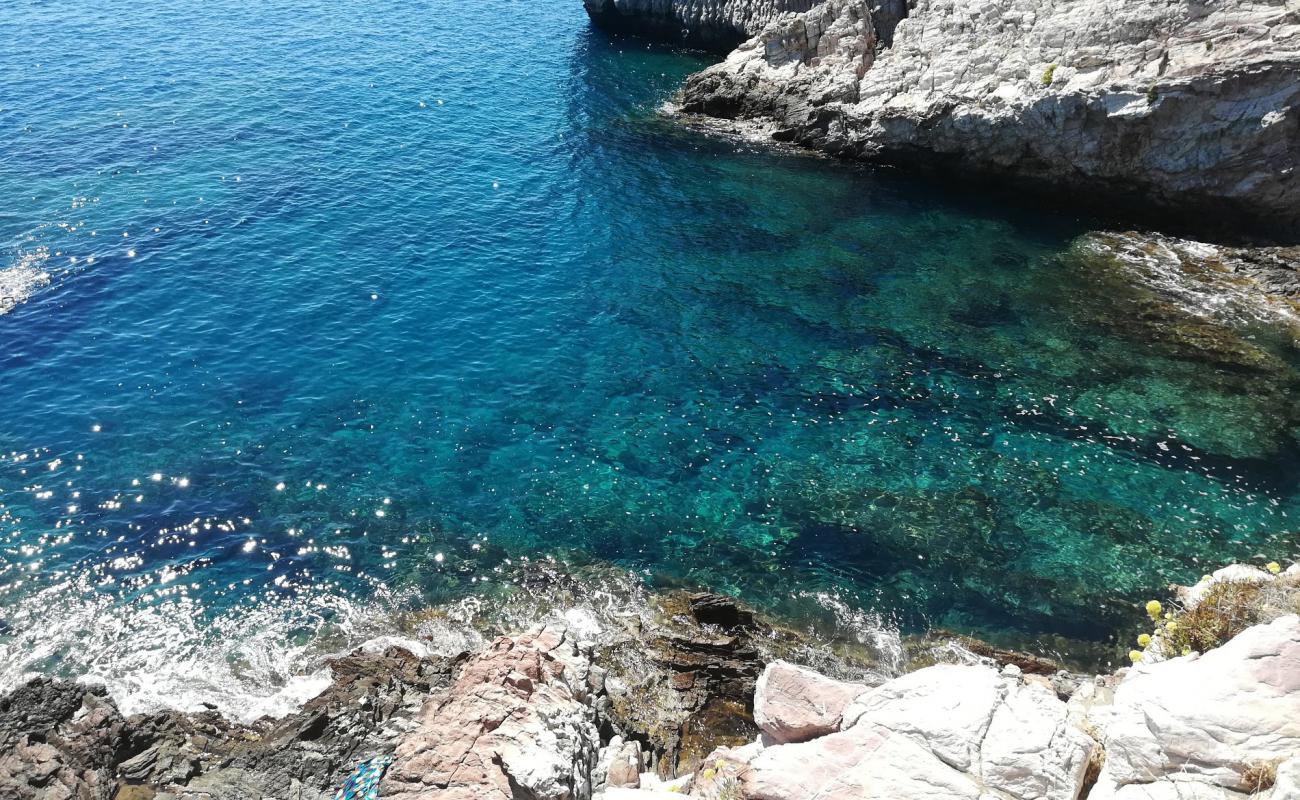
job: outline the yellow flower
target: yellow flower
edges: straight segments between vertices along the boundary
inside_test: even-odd
[[[1213,580],[1212,575],[1208,574],[1206,574],[1201,577],[1201,582],[1209,581]]]
[[[1266,569],[1271,573],[1275,575],[1280,573],[1281,569],[1280,565],[1277,561],[1273,561],[1266,564]]]
[[[1134,650],[1129,651],[1129,657],[1131,661],[1135,664],[1139,662],[1143,657],[1142,651]]]
[[[1144,633],[1137,637],[1137,642],[1139,646],[1144,648],[1148,646],[1151,641],[1151,635]]]
[[[1182,655],[1185,656],[1191,655],[1193,651],[1190,646],[1185,646],[1182,650]]]
[[[705,769],[701,774],[702,778],[707,781],[712,780],[715,775],[715,771],[712,769]]]
[[[1158,619],[1163,609],[1162,604],[1156,600],[1147,601],[1145,608],[1148,615],[1154,620]]]
[[[715,769],[720,772],[724,770],[726,763],[724,760],[720,759],[715,762]]]
[[[1166,630],[1170,632],[1175,631],[1178,627],[1177,621],[1170,619],[1166,624]]]

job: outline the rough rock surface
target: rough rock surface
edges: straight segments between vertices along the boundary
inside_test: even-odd
[[[641,773],[645,766],[644,756],[639,744],[634,741],[625,741],[622,736],[615,735],[601,751],[592,779],[593,788],[598,791],[609,788],[639,788],[641,783]]]
[[[397,747],[394,762],[381,785],[381,796],[394,800],[510,800],[521,796],[536,800],[584,800],[592,795],[590,780],[600,743],[594,709],[586,703],[589,663],[563,627],[552,626],[517,637],[503,637],[467,662],[446,696],[430,698],[416,720],[416,727]]]
[[[11,800],[111,800],[116,788],[113,769],[127,743],[126,722],[101,687],[87,687],[60,680],[37,679],[0,699],[0,798]]]
[[[768,665],[757,682],[754,705],[755,721],[767,739],[774,743],[798,742],[824,735],[838,730],[845,710],[856,699],[871,689],[866,685],[836,681],[804,668],[778,660]]]
[[[1249,629],[1221,647],[1204,654],[1135,667],[1115,687],[1113,703],[1094,706],[1089,717],[1101,733],[1107,757],[1092,799],[1103,800],[1173,796],[1217,797],[1249,792],[1247,774],[1253,767],[1279,763],[1300,753],[1300,616],[1290,615]]]
[[[820,0],[583,0],[587,12],[596,24],[611,30],[630,32],[670,41],[687,43],[722,50],[730,49],[759,31],[768,22],[781,13],[806,11]]]
[[[329,800],[358,760],[392,751],[404,728],[405,720],[417,710],[423,698],[449,684],[454,663],[443,659],[420,659],[403,649],[391,648],[382,653],[357,652],[331,662],[334,684],[296,713],[280,720],[264,720],[249,726],[233,724],[216,711],[188,714],[172,711],[123,718],[102,687],[89,687],[65,681],[38,679],[0,699],[0,799],[9,800],[245,800],[249,798],[293,798],[297,800]]]
[[[666,619],[648,627],[637,627],[627,639],[601,652],[602,668],[607,671],[604,683],[606,696],[597,701],[612,728],[643,741],[653,757],[656,770],[664,778],[693,771],[699,760],[717,746],[742,744],[759,736],[752,712],[755,684],[765,665],[751,637],[770,634],[766,628],[754,624],[751,613],[738,607],[735,601],[715,594],[667,598]]]
[[[1189,240],[1154,233],[1129,231],[1091,233],[1077,239],[1074,246],[1086,253],[1120,262],[1133,280],[1174,298],[1180,308],[1205,317],[1289,323],[1293,327],[1300,327],[1300,247],[1236,247]],[[1251,569],[1241,564],[1223,569]]]
[[[718,791],[717,782],[733,775],[746,797],[755,800],[791,800],[816,796],[819,800],[939,798],[989,799],[996,798],[1075,800],[1096,743],[1070,720],[1066,706],[1040,676],[1023,677],[1016,667],[1000,672],[985,666],[936,665],[896,679],[864,694],[845,711],[841,731],[800,743],[719,750],[706,761],[723,763],[722,769],[700,782],[698,797]]]
[[[712,116],[764,121],[773,136],[843,155],[1012,177],[1106,196],[1139,198],[1143,208],[1214,209],[1212,220],[1248,219],[1267,223],[1272,234],[1300,235],[1300,12],[1287,0],[1240,0],[1145,2],[1130,0],[917,0],[887,38],[893,18],[875,19],[865,0],[829,0],[808,12],[777,17],[724,61],[688,79],[680,101],[683,110]]]

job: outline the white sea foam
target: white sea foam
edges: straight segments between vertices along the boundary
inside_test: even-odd
[[[878,675],[865,677],[894,678],[907,671],[907,656],[899,626],[881,613],[857,608],[839,597],[826,592],[800,593],[800,596],[813,601],[832,615],[836,626],[828,637],[831,641],[849,642],[866,648],[873,657]],[[838,662],[827,648],[813,648],[809,665],[832,675],[841,671]],[[818,652],[826,654],[819,659]]]
[[[0,315],[6,314],[18,305],[24,302],[36,291],[50,282],[50,275],[44,268],[49,256],[48,248],[41,247],[30,251],[20,253],[14,264],[0,269]]]
[[[0,638],[0,691],[9,689],[38,674],[57,674],[105,685],[124,713],[144,712],[166,707],[192,711],[212,703],[230,717],[248,721],[267,715],[277,717],[289,714],[330,684],[325,659],[358,646],[369,639],[395,633],[391,606],[382,598],[365,604],[325,594],[284,601],[266,600],[256,607],[245,606],[214,613],[184,595],[159,602],[126,604],[79,581],[70,581],[26,598],[8,613],[11,636]]]

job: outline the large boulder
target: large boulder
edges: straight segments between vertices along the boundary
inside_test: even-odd
[[[395,800],[506,800],[520,796],[538,800],[584,800],[592,795],[590,780],[600,743],[593,709],[587,704],[589,663],[562,626],[549,626],[515,637],[502,637],[466,663],[446,696],[429,698],[417,718],[413,729],[397,746],[395,760],[381,785],[381,796]]]
[[[1135,667],[1116,685],[1112,704],[1093,706],[1090,721],[1101,733],[1107,756],[1092,800],[1123,800],[1172,796],[1235,797],[1254,788],[1252,773],[1276,765],[1300,753],[1300,616],[1291,615],[1250,628],[1214,651]]]
[[[1017,668],[999,671],[985,666],[938,665],[906,675],[862,694],[844,710],[840,731],[803,742],[720,750],[706,759],[716,770],[701,780],[701,797],[717,793],[721,781],[734,780],[750,800],[798,800],[806,797],[907,800],[917,798],[1048,800],[1076,800],[1097,744],[1072,721],[1064,704],[1041,676],[1023,677]]]
[[[871,689],[867,685],[833,680],[811,670],[783,661],[776,661],[767,666],[757,682],[754,705],[754,719],[769,742],[780,743],[804,741],[838,730],[845,710],[859,697]]]

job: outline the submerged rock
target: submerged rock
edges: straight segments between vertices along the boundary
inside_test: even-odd
[[[1145,208],[1213,209],[1216,223],[1235,217],[1269,223],[1273,233],[1300,233],[1300,150],[1295,144],[1300,126],[1300,19],[1283,0],[1155,3],[1124,0],[992,0],[975,6],[950,0],[917,0],[895,28],[895,15],[878,15],[866,0],[829,0],[807,12],[776,17],[724,61],[688,79],[679,102],[684,111],[722,118],[759,121],[768,135],[841,155],[1009,177],[1096,193],[1113,205],[1119,195],[1140,198]]]

